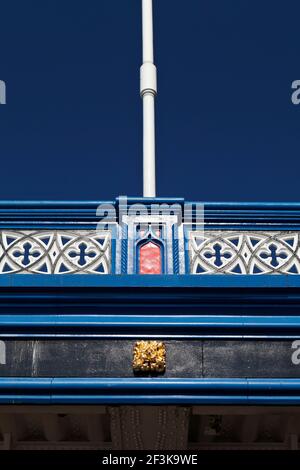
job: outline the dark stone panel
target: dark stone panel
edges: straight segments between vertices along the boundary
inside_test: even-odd
[[[292,348],[293,340],[244,340],[170,340],[164,341],[166,348],[166,371],[162,376],[172,378],[190,378],[194,377],[215,378],[300,378],[300,366],[292,363],[292,354],[296,351]],[[135,340],[120,340],[86,339],[51,339],[27,340],[5,339],[6,353],[6,364],[0,364],[0,376],[5,377],[128,377],[134,377],[132,366],[133,351]]]
[[[216,341],[204,341],[203,346],[203,373],[204,377],[211,378],[213,377],[226,378],[230,377],[235,378],[264,378],[300,378],[300,365],[296,365],[292,363],[292,355],[294,351],[292,348],[293,341],[289,340],[278,341],[272,340]]]
[[[119,377],[134,377],[132,366],[133,348],[136,340],[106,340],[92,339],[84,340],[80,339],[42,340],[31,341],[7,339],[5,343],[6,347],[6,365],[0,365],[0,376],[15,377]],[[163,377],[190,377],[194,376],[201,377],[202,373],[202,353],[201,342],[165,341],[166,349],[166,370]]]

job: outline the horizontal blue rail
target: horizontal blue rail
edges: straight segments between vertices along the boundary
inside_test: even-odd
[[[275,405],[284,404],[290,405],[295,404],[300,405],[300,379],[163,379],[159,378],[151,379],[138,378],[132,379],[103,379],[29,378],[0,378],[0,404],[7,404],[60,404],[140,404],[234,404],[271,404]]]
[[[128,329],[137,327],[140,328],[160,328],[162,327],[178,329],[190,328],[197,329],[213,329],[217,328],[224,329],[259,329],[263,328],[282,329],[300,328],[300,316],[264,316],[216,315],[205,316],[201,315],[168,315],[164,316],[158,315],[142,315],[138,316],[134,315],[96,315],[84,314],[80,315],[68,314],[39,315],[0,315],[0,333],[2,328],[12,327],[21,328],[48,328],[65,327],[77,329],[81,328],[96,327],[105,329],[110,328],[117,328]]]
[[[192,216],[196,216],[196,207],[204,207],[204,222],[208,224],[210,229],[255,230],[300,230],[300,203],[294,202],[281,203],[275,202],[248,203],[226,202],[188,202],[181,198],[145,198],[129,197],[126,204],[119,198],[109,201],[0,201],[0,228],[33,229],[84,229],[94,229],[101,218],[96,213],[100,204],[108,205],[116,211],[116,220],[119,221],[119,213],[118,209],[121,203],[123,211],[127,209],[134,204],[143,204],[149,211],[152,205],[162,204],[175,205],[184,208],[184,220],[190,222]]]
[[[2,274],[0,277],[0,287],[14,287],[18,288],[22,287],[51,288],[92,288],[96,287],[113,288],[174,288],[178,289],[191,288],[241,288],[246,289],[261,288],[265,289],[274,288],[300,288],[300,275],[290,275],[286,274],[274,275],[224,275],[220,274],[214,275],[91,275],[70,275],[12,274]]]

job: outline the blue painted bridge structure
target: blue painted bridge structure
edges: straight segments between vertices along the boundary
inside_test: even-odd
[[[0,202],[0,404],[114,404],[237,405],[298,405],[300,401],[300,278],[300,203],[283,204],[187,203],[181,199],[118,199],[114,201],[98,202]],[[132,369],[132,352],[135,342],[140,339],[164,341],[166,348],[166,372],[156,376],[136,376]]]

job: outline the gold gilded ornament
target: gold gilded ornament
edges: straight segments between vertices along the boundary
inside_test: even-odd
[[[133,371],[140,373],[161,373],[165,371],[166,363],[166,351],[165,346],[163,342],[153,341],[136,341],[133,352]]]

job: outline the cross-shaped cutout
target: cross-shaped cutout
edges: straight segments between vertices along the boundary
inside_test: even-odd
[[[88,245],[83,242],[78,245],[78,250],[75,250],[69,253],[70,258],[79,258],[78,263],[81,267],[87,264],[89,260],[87,259],[90,258],[94,258],[97,254],[96,252],[92,250],[88,251]]]

